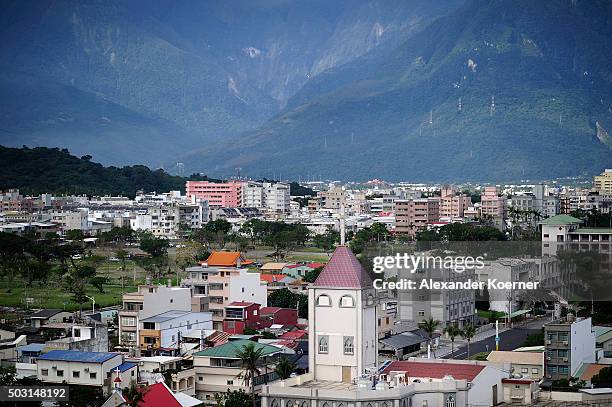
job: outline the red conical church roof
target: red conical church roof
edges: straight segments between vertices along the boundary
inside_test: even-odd
[[[372,286],[372,280],[350,249],[346,245],[337,247],[330,260],[321,272],[314,284],[315,286],[326,287],[349,288],[366,288]]]

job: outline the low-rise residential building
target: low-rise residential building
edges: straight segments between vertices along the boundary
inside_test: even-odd
[[[259,315],[260,305],[252,302],[236,301],[229,304],[225,307],[225,318],[223,322],[223,331],[232,334],[243,334],[245,329],[245,328],[258,329],[260,322],[260,313]]]
[[[511,367],[511,372],[515,378],[521,378],[534,380],[538,381],[544,377],[544,352],[523,352],[501,351],[492,351],[487,357],[488,361],[499,363],[509,363]]]
[[[53,350],[43,354],[36,359],[37,369],[37,379],[46,383],[79,385],[99,387],[105,392],[110,391],[112,384],[112,373],[118,368],[123,371],[120,376],[124,383],[129,383],[133,378],[137,368],[135,364],[127,365],[127,369],[121,369],[124,363],[122,354],[105,352],[88,352],[65,350]]]
[[[136,292],[123,294],[122,299],[122,308],[119,312],[119,341],[120,345],[131,347],[137,347],[140,345],[138,332],[140,319],[159,314],[167,310],[190,311],[201,312],[201,304],[192,297],[190,288],[172,287],[148,284],[139,286]]]
[[[178,349],[181,341],[181,336],[195,329],[211,330],[213,325],[212,322],[212,314],[209,312],[198,312],[171,310],[155,315],[140,319],[138,329],[139,343],[141,351],[154,351],[161,348],[166,349]]]
[[[573,315],[569,314],[565,320],[561,320],[549,323],[544,326],[545,350],[544,365],[545,377],[552,380],[567,379],[574,377],[584,363],[594,363],[596,360],[596,336],[592,329],[591,318],[580,318],[576,319]]]
[[[40,327],[49,323],[59,323],[72,321],[73,313],[56,309],[44,309],[35,312],[30,316],[31,326],[35,328],[40,328]]]
[[[274,367],[281,352],[280,348],[247,340],[241,339],[201,351],[194,354],[193,364],[195,369],[196,379],[196,397],[201,400],[214,400],[214,394],[220,392],[243,390],[248,392],[249,388],[244,380],[245,373],[237,353],[247,345],[253,344],[256,350],[261,352],[263,362],[257,375],[253,380],[257,392],[263,384],[274,381],[277,377]]]

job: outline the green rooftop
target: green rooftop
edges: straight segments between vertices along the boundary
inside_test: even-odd
[[[558,215],[542,220],[539,224],[546,225],[560,225],[579,224],[583,221],[577,218],[576,218],[569,215],[562,214]]]
[[[587,234],[612,234],[612,228],[580,228],[576,230],[575,229],[574,234],[578,234],[582,233]]]
[[[243,347],[249,344],[254,344],[255,350],[262,349],[262,356],[269,355],[281,352],[281,350],[277,347],[244,339],[233,341],[201,351],[195,353],[194,356],[204,356],[220,358],[237,359],[237,353],[243,349]]]

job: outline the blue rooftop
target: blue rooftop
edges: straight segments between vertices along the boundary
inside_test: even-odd
[[[102,363],[120,354],[119,353],[101,352],[85,352],[69,350],[53,350],[42,355],[37,359],[42,360],[67,361],[95,363]]]
[[[46,345],[42,343],[33,343],[31,344],[26,345],[19,347],[17,347],[17,351],[20,352],[42,352]]]
[[[120,372],[124,372],[133,368],[136,366],[136,363],[130,362],[124,362],[116,368],[114,369],[119,369]]]

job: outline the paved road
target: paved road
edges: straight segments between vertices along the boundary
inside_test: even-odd
[[[501,339],[499,343],[499,350],[513,350],[520,347],[528,336],[536,333],[541,332],[541,327],[546,322],[543,318],[538,320],[532,321],[526,325],[510,329],[499,334]],[[470,356],[480,352],[485,352],[495,350],[495,336],[491,336],[491,337],[483,339],[477,342],[472,342],[470,345]],[[467,345],[463,344],[458,345],[454,353],[442,356],[445,359],[467,359]]]
[[[521,346],[524,341],[529,335],[540,332],[540,329],[534,329],[531,327],[520,327],[505,331],[500,334],[500,350],[513,350]],[[493,336],[477,342],[472,342],[470,345],[470,356],[480,352],[495,350],[495,337]],[[452,355],[450,354],[443,356],[443,358],[463,359],[467,359],[467,345],[461,344]]]

